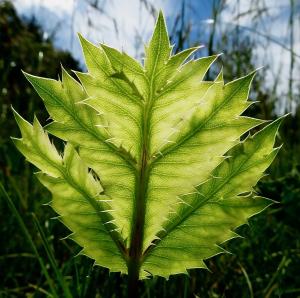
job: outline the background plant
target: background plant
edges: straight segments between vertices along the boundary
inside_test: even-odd
[[[208,266],[213,269],[214,275],[204,271],[190,271],[190,278],[174,276],[167,283],[159,278],[148,282],[142,290],[145,295],[168,296],[178,294],[181,288],[187,289],[181,294],[195,293],[204,297],[226,295],[235,296],[248,295],[245,289],[249,282],[255,296],[278,294],[295,295],[299,286],[299,277],[296,270],[299,266],[298,219],[296,215],[299,205],[299,196],[298,151],[299,145],[298,113],[285,120],[281,135],[284,139],[285,145],[271,170],[271,175],[263,179],[259,186],[260,193],[267,197],[278,198],[282,203],[274,206],[263,214],[250,221],[250,229],[244,227],[238,232],[248,237],[231,242],[229,250],[234,252],[234,256],[226,255],[210,260]],[[23,164],[22,160],[6,137],[2,137],[1,149],[6,148],[1,156],[3,168],[2,175],[2,182],[16,204],[18,211],[27,216],[26,223],[45,262],[49,262],[38,234],[32,223],[31,211],[36,213],[45,230],[48,243],[55,248],[55,256],[62,271],[75,296],[88,295],[88,297],[101,293],[110,297],[114,294],[121,296],[126,282],[115,273],[108,281],[105,271],[96,267],[92,271],[92,264],[84,257],[71,258],[79,248],[68,240],[58,241],[59,235],[67,234],[62,225],[48,218],[52,214],[49,208],[40,208],[40,202],[48,202],[49,198],[32,176],[27,163]],[[7,224],[1,226],[3,238],[1,265],[2,276],[1,281],[2,294],[9,297],[34,292],[36,296],[43,290],[48,290],[49,286],[33,259],[30,248],[24,249],[24,236],[6,204],[1,202],[1,220]],[[265,99],[256,105],[253,114],[264,111],[273,116],[272,103],[277,96],[266,91],[262,80],[254,80],[254,90],[261,96],[255,98]],[[34,30],[30,27],[30,34],[24,32],[22,28],[27,28],[25,24],[23,27],[8,26],[12,31],[1,31],[1,41],[8,33],[10,37],[6,43],[1,43],[1,56],[6,45],[8,50],[13,45],[22,45],[22,37],[33,36]],[[2,114],[6,125],[11,122],[11,132],[1,129],[1,133],[17,135],[16,127],[9,112],[9,104],[13,101],[15,106],[25,101],[19,101],[20,91],[15,97],[9,97],[9,91],[6,96],[3,92],[0,99],[8,103],[8,107]],[[2,79],[2,88],[25,90],[18,84],[27,84],[15,75],[10,80]],[[18,62],[16,69],[12,66],[6,67],[7,71],[15,73],[20,64],[28,73],[34,70],[26,69],[28,56],[38,60],[38,50],[36,55],[22,55],[23,62]],[[246,41],[238,59],[243,68],[242,73],[249,69],[250,62],[243,56],[248,46]],[[19,55],[25,51],[8,51],[1,57],[2,61],[15,61]],[[235,76],[234,60],[227,59],[223,61],[230,79]],[[12,20],[18,24],[11,8],[7,14],[1,14],[3,24]],[[47,76],[51,67],[55,68],[51,76],[55,77],[59,70],[49,59],[49,63],[39,64],[47,69]],[[18,110],[30,120],[34,112],[25,110],[31,105],[27,105]],[[33,94],[32,89],[27,89],[35,98],[34,102],[38,105],[42,102]],[[24,185],[28,185],[29,189],[37,194],[29,196]],[[34,51],[41,42],[45,43],[40,35]],[[44,121],[48,117],[43,118],[40,111],[38,117]],[[51,273],[53,269],[48,267],[52,279],[56,277]],[[23,203],[27,198],[27,206],[24,210]],[[115,294],[108,291],[114,288]],[[12,42],[19,38],[19,43]],[[71,69],[77,67],[70,64]],[[266,213],[269,220],[265,221]],[[228,47],[228,52],[234,50]],[[33,110],[38,111],[37,105]],[[1,29],[7,28],[4,24]]]

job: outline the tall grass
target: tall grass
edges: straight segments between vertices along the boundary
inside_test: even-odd
[[[81,255],[75,256],[81,248],[65,237],[69,232],[56,220],[47,220],[55,215],[49,208],[41,205],[49,199],[49,195],[32,175],[32,169],[17,153],[10,142],[9,135],[17,135],[17,130],[8,106],[13,103],[29,120],[34,112],[40,113],[41,102],[29,89],[20,74],[20,70],[9,66],[11,61],[17,62],[17,68],[24,68],[31,73],[37,68],[41,75],[46,72],[54,78],[59,71],[58,60],[63,60],[71,64],[69,58],[64,58],[43,40],[42,34],[34,38],[34,27],[27,27],[9,11],[8,16],[4,21],[5,11],[0,7],[0,111],[0,213],[0,297],[78,297],[82,298],[99,297],[125,297],[126,289],[126,277],[95,266],[92,261]],[[269,171],[270,175],[264,178],[256,188],[257,192],[280,202],[262,214],[250,220],[249,225],[240,227],[238,232],[246,238],[234,240],[223,245],[233,254],[217,256],[206,261],[211,271],[191,270],[188,276],[172,276],[169,281],[157,277],[144,281],[140,293],[141,297],[253,297],[298,297],[300,293],[300,234],[299,230],[300,222],[299,212],[300,208],[300,108],[293,115],[289,117],[280,132],[280,141],[285,143],[278,159]],[[298,50],[295,45],[295,29],[299,15],[299,6],[295,0],[287,0],[286,6],[290,7],[289,22],[289,43],[282,42],[255,27],[242,27],[239,21],[245,13],[254,16],[254,20],[265,17],[268,7],[261,6],[264,1],[252,1],[252,10],[246,13],[242,9],[242,1],[235,1],[236,5],[240,5],[239,13],[231,18],[237,23],[229,25],[221,37],[219,28],[225,29],[225,24],[217,23],[227,2],[223,0],[213,1],[215,10],[214,19],[215,30],[201,31],[204,25],[199,26],[191,20],[190,13],[196,2],[186,0],[182,2],[175,19],[168,19],[171,25],[172,41],[181,40],[181,47],[190,46],[193,42],[210,44],[209,48],[211,52],[225,51],[224,67],[229,79],[246,73],[249,68],[256,68],[253,50],[262,37],[267,43],[276,43],[290,54],[290,76],[285,79],[290,91],[291,101],[296,101],[299,96],[299,89],[295,75],[295,69],[299,68]],[[264,75],[270,70],[265,68],[254,83],[253,97],[262,101],[253,107],[252,113],[269,119],[274,115],[274,107],[280,99],[276,87],[282,79],[279,73],[275,75],[272,86],[264,85]],[[141,0],[141,5],[146,6],[151,15],[155,15],[157,8],[151,1]],[[101,5],[106,1],[88,1],[97,9],[102,9]],[[32,59],[41,51],[45,54],[43,60]],[[196,41],[191,38],[190,33],[200,39]],[[4,87],[8,94],[1,93]],[[46,116],[41,114],[46,122]],[[78,67],[72,64],[71,68]],[[1,68],[2,63],[6,69]]]

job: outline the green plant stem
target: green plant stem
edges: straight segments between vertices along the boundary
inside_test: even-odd
[[[53,282],[50,277],[47,270],[45,265],[41,257],[40,256],[36,247],[22,218],[16,208],[12,200],[5,190],[1,182],[0,183],[0,193],[7,203],[12,213],[16,218],[28,242],[32,250],[36,256],[41,267],[42,271],[45,276],[54,297],[59,297],[54,286]]]
[[[254,298],[253,289],[251,281],[248,275],[246,270],[239,261],[238,263],[246,280],[248,286],[250,298]]]
[[[140,175],[137,180],[137,184],[138,186],[137,190],[135,206],[134,211],[133,231],[131,241],[129,252],[128,273],[128,297],[138,297],[138,284],[140,267],[142,255],[143,245],[143,236],[145,217],[145,205],[146,187],[148,178],[147,169],[147,155],[146,150],[143,150],[142,158],[142,162],[141,166]]]
[[[132,233],[129,250],[128,271],[128,297],[132,298],[139,297],[138,292],[138,286],[140,267],[143,256],[143,247],[144,229],[146,209],[146,198],[150,167],[149,162],[148,150],[149,144],[149,119],[151,115],[153,96],[153,77],[149,88],[150,92],[149,97],[144,107],[143,120],[143,136],[142,149],[140,161],[140,165],[138,168],[136,178],[136,191],[133,209]]]
[[[287,259],[288,258],[284,255],[281,260],[276,270],[271,279],[266,287],[263,292],[265,297],[270,297],[271,292],[274,285],[273,284],[276,279],[281,272],[281,271],[285,265]]]
[[[53,253],[48,242],[45,234],[35,214],[33,212],[32,214],[32,218],[33,216],[34,223],[42,239],[44,247],[51,265],[55,273],[58,282],[63,290],[64,294],[64,297],[68,298],[72,298],[72,295],[69,288],[65,281],[64,277],[61,272],[59,268]]]
[[[137,263],[135,267],[134,264],[130,264],[132,265],[128,267],[128,298],[138,298],[139,296],[138,290],[139,288],[139,266]]]

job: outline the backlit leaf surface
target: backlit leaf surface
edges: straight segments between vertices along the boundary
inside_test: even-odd
[[[166,277],[172,274],[183,273],[190,268],[206,268],[204,260],[223,251],[220,244],[236,236],[233,230],[270,205],[272,201],[256,195],[252,189],[276,156],[279,148],[274,148],[275,138],[281,119],[275,120],[252,136],[248,132],[253,128],[264,123],[264,121],[244,116],[244,111],[252,104],[248,100],[250,86],[254,76],[254,72],[224,85],[222,72],[214,81],[204,81],[205,74],[219,55],[194,59],[189,58],[199,48],[191,48],[173,56],[163,15],[160,13],[151,39],[146,48],[144,65],[122,52],[103,44],[97,46],[80,37],[88,73],[76,72],[77,80],[62,69],[62,79],[58,81],[25,74],[44,102],[52,122],[43,128],[35,117],[33,126],[14,111],[23,138],[13,139],[17,147],[40,171],[36,174],[42,184],[52,192],[53,198],[51,205],[71,232],[70,237],[82,247],[82,253],[95,260],[96,264],[106,267],[113,271],[127,273],[132,259],[137,260],[140,279],[154,274]],[[66,142],[64,152],[59,153],[49,139],[48,132]],[[248,138],[240,139],[247,132]]]

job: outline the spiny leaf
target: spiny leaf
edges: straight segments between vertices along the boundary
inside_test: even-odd
[[[184,195],[178,198],[176,205],[181,205],[180,209],[175,206],[164,225],[163,230],[158,234],[158,238],[144,255],[145,259],[143,266],[144,271],[157,275],[168,277],[170,269],[174,273],[184,273],[187,268],[202,268],[205,264],[198,262],[221,252],[222,248],[217,245],[236,236],[231,230],[242,224],[251,216],[259,212],[272,203],[272,201],[252,194],[247,196],[239,195],[248,192],[252,192],[252,188],[260,178],[265,169],[269,166],[275,157],[279,148],[273,149],[275,135],[282,119],[278,119],[258,133],[230,150],[228,158],[212,171],[211,176],[207,181],[195,187],[194,193]],[[159,269],[156,264],[163,265]],[[181,259],[177,260],[179,254]]]
[[[160,71],[165,65],[168,61],[170,57],[171,53],[171,48],[168,34],[164,18],[162,12],[160,11],[152,37],[149,44],[146,48],[145,68],[147,75],[153,79],[156,73]]]
[[[118,271],[125,272],[126,264],[121,252],[124,246],[124,244],[113,219],[113,210],[110,204],[111,198],[101,195],[103,189],[100,183],[92,175],[71,144],[67,144],[65,148],[63,157],[60,156],[52,144],[35,117],[33,127],[15,112],[15,116],[17,120],[22,133],[22,139],[14,139],[16,146],[27,158],[32,163],[42,171],[36,174],[38,178],[53,194],[53,201],[50,203],[53,208],[60,216],[61,221],[73,232],[71,237],[83,247],[83,253],[93,256],[100,265],[109,268],[113,271]]]
[[[60,219],[71,231],[70,238],[82,246],[82,252],[95,260],[96,264],[140,278],[156,275],[167,277],[172,274],[185,273],[190,268],[206,268],[204,260],[224,251],[222,243],[238,236],[233,230],[246,222],[248,218],[263,210],[273,202],[255,194],[253,188],[275,157],[279,149],[274,147],[275,137],[282,119],[276,120],[252,136],[248,131],[266,121],[244,116],[244,111],[254,102],[248,101],[249,91],[255,72],[224,85],[222,69],[214,81],[202,81],[207,71],[218,55],[193,59],[189,57],[199,48],[191,48],[173,56],[163,14],[159,13],[152,39],[146,47],[144,66],[126,54],[103,44],[97,47],[79,35],[89,73],[76,73],[80,83],[62,69],[62,82],[25,74],[43,100],[52,120],[44,129],[66,142],[64,152],[60,155],[35,117],[33,126],[14,111],[22,135],[22,139],[13,139],[18,149],[41,171],[37,173],[38,179],[52,192],[53,198],[51,205],[58,214]],[[246,132],[249,136],[241,141]]]

